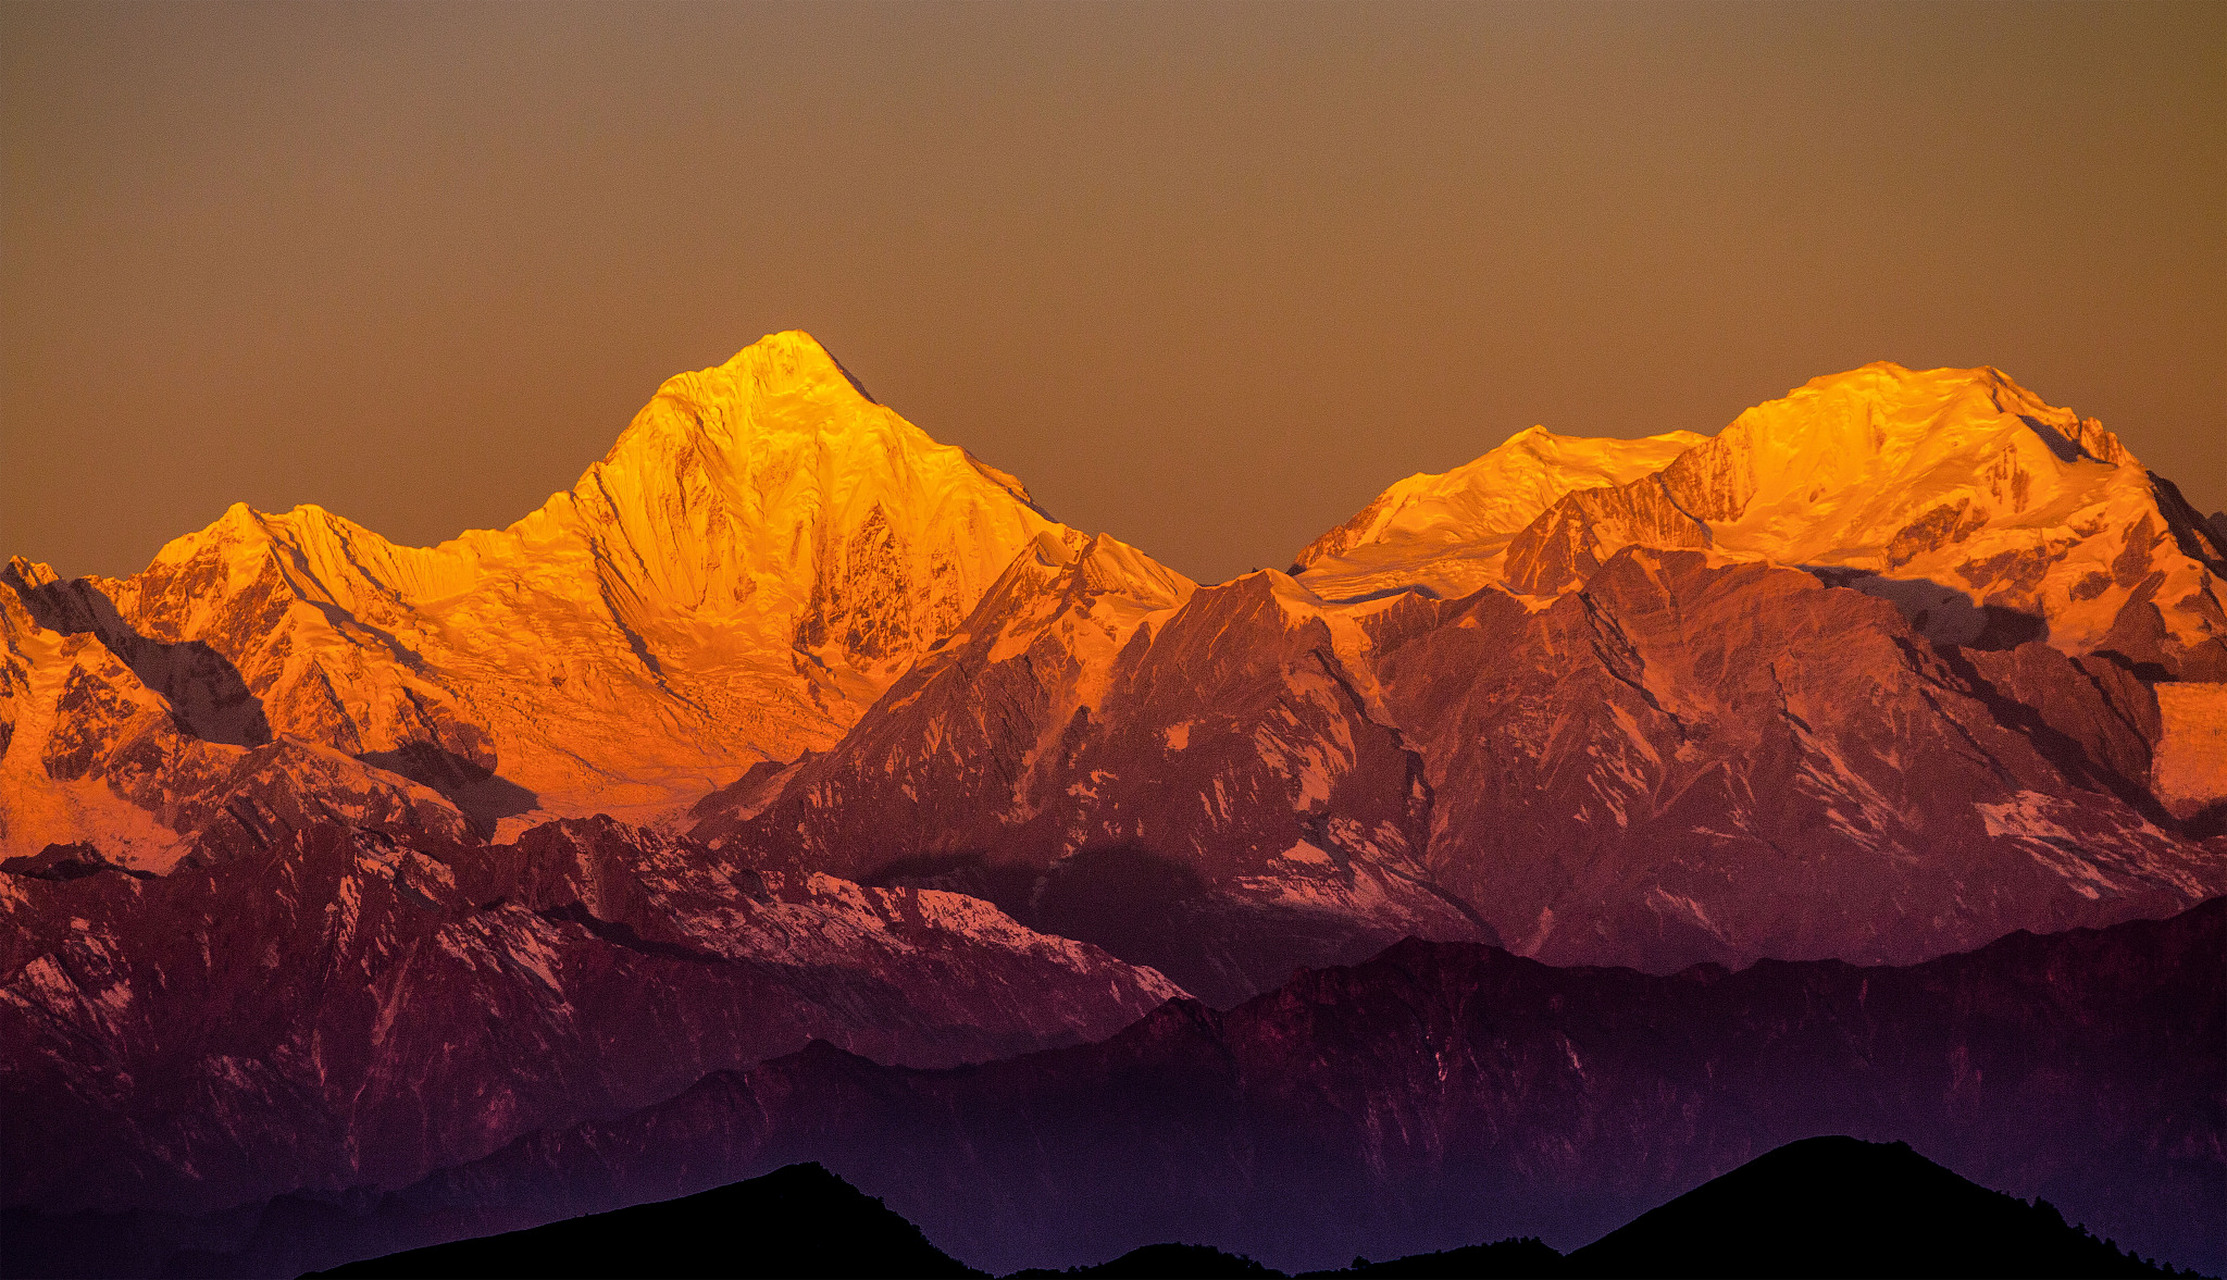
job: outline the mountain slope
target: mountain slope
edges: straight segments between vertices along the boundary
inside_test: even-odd
[[[1160,971],[1218,1007],[1272,987],[1295,967],[1355,961],[1402,936],[1496,942],[1555,963],[1620,963],[1665,973],[1701,960],[1742,965],[1762,956],[1908,962],[1971,946],[2016,928],[2060,928],[2168,914],[2227,889],[2227,844],[2209,811],[2160,797],[2158,782],[2201,773],[2218,749],[2200,729],[2210,706],[2099,656],[2069,656],[2039,640],[2004,650],[1936,646],[1889,602],[1796,570],[1627,547],[1570,592],[1542,600],[1494,587],[1448,602],[1404,594],[1339,605],[1274,572],[1175,595],[1129,595],[1133,631],[1071,630],[1073,592],[1048,565],[1020,572],[834,747],[779,778],[757,779],[700,809],[696,832],[755,866],[948,888],[988,898],[1033,926],[1087,940]]]
[[[1196,590],[1195,584],[1113,538],[1066,532],[1041,536],[1014,559],[969,617],[936,643],[845,738],[842,750],[807,760],[786,780],[777,812],[768,815],[789,865],[857,876],[900,858],[971,850],[986,844],[1026,801],[1032,774],[1050,768],[1058,753],[1057,734],[1099,707],[1115,656],[1140,628],[1174,610]],[[696,835],[722,844],[753,811],[746,798],[755,794],[754,779],[709,797],[697,807]]]
[[[1034,926],[1089,941],[1163,972],[1203,999],[1227,1005],[1278,983],[1296,967],[1357,960],[1406,935],[1489,938],[1466,909],[1425,882],[1421,869],[1430,808],[1418,761],[1372,712],[1344,655],[1362,642],[1360,627],[1279,573],[1262,572],[1198,589],[1103,537],[1062,565],[1050,551],[1025,556],[948,644],[926,658],[833,749],[800,765],[762,805],[752,784],[700,808],[695,834],[769,869],[825,868],[846,876],[950,888],[988,898]]]
[[[27,564],[12,571],[14,591],[41,630],[96,637],[171,703],[182,728],[206,740],[250,745],[276,735],[318,744],[460,796],[485,824],[514,815],[669,810],[737,777],[751,764],[831,744],[913,659],[960,621],[1024,545],[1062,529],[1035,509],[1017,481],[928,436],[865,396],[822,348],[801,332],[770,336],[720,367],[670,379],[580,483],[505,531],[471,533],[431,549],[399,547],[315,506],[270,516],[237,505],[207,529],[169,543],[145,571],[130,578],[59,581]],[[21,795],[48,790],[44,771],[11,751],[1,764],[0,826],[12,832]],[[9,723],[52,712],[29,705],[32,658],[10,627]],[[493,806],[471,790],[492,776],[508,786]],[[7,833],[8,852],[35,852]]]
[[[1828,1135],[1787,1143],[1647,1213],[1565,1258],[1532,1237],[1308,1274],[1400,1278],[1708,1276],[1801,1277],[1954,1275],[1964,1277],[2141,1277],[2168,1275],[2065,1221],[2047,1201],[2028,1203],[1979,1186],[1914,1153],[1908,1146]],[[927,1244],[917,1229],[817,1165],[793,1165],[762,1177],[693,1196],[341,1266],[317,1276],[977,1275]],[[1094,1266],[1020,1271],[1016,1277],[1068,1275],[1125,1277],[1275,1276],[1284,1274],[1208,1246],[1159,1243]],[[745,1259],[733,1255],[738,1221],[754,1245]]]
[[[1290,572],[1316,593],[1333,600],[1357,599],[1376,592],[1419,586],[1446,598],[1463,595],[1501,577],[1500,564],[1509,540],[1566,495],[1579,490],[1625,484],[1655,472],[1706,438],[1688,431],[1632,440],[1567,437],[1533,426],[1468,464],[1438,475],[1420,474],[1396,483],[1345,524],[1324,534],[1300,553]]]
[[[1915,371],[1884,363],[1813,381],[1786,398],[1750,409],[1717,436],[1679,456],[1660,472],[1660,494],[1708,531],[1704,544],[1723,556],[1816,568],[1894,600],[1934,638],[1968,645],[1995,634],[2047,640],[2070,653],[2107,650],[2187,679],[2227,679],[2227,590],[2220,581],[2227,554],[2171,485],[2151,475],[2096,421],[2047,405],[1994,369]],[[1573,494],[1510,545],[1509,578],[1520,590],[1555,591],[1584,576],[1584,562],[1560,570],[1538,561],[1533,548],[1588,539],[1605,552],[1622,545],[1666,545],[1649,529],[1613,527],[1578,507]]]
[[[1975,1278],[2144,1276],[2161,1274],[2065,1222],[2047,1203],[2030,1204],[1977,1185],[1913,1152],[1906,1143],[1874,1143],[1826,1135],[1779,1147],[1679,1197],[1569,1255],[1562,1270],[1572,1276],[1744,1277],[1946,1275]]]
[[[1040,547],[843,740],[786,774],[760,774],[698,808],[696,832],[758,864],[949,888],[990,898],[1020,918],[1154,966],[1217,1006],[1271,987],[1295,966],[1355,961],[1401,935],[1493,942],[1561,963],[1628,963],[1659,971],[1767,956],[1909,961],[1973,945],[2014,928],[2062,928],[2172,912],[2227,888],[2215,686],[2156,680],[2160,650],[2075,644],[2074,622],[2156,615],[2141,590],[2091,597],[2053,623],[2036,613],[2067,569],[2043,555],[2051,540],[2092,550],[2168,509],[2170,495],[2096,425],[2043,405],[1991,370],[1914,374],[1883,364],[1825,380],[1744,416],[1720,436],[1583,442],[1531,430],[1458,472],[1406,481],[1304,554],[1297,578],[1268,573],[1171,593],[1142,559],[1097,570],[1091,592]],[[1885,574],[1938,571],[1927,512],[1954,498],[1968,514],[1947,530],[2041,593],[1949,609],[1927,580]],[[2211,590],[2210,570],[2185,557],[2149,576]],[[1126,600],[1123,625],[1079,625],[1098,598]]]
[[[1751,408],[1712,438],[1682,433],[1629,442],[1571,440],[1533,429],[1447,476],[1405,480],[1300,557],[1305,579],[1328,595],[1414,587],[1445,596],[1495,581],[1529,594],[1571,590],[1623,546],[1708,549],[1712,556],[1809,568],[1894,601],[1936,641],[1995,646],[2040,637],[2072,654],[2106,650],[2180,679],[2227,680],[2227,541],[2164,480],[2149,473],[2099,422],[2047,404],[1993,368],[1918,372],[1884,362],[1813,380],[1784,398]]]
[[[1573,592],[1542,608],[1495,588],[1444,606],[1441,622],[1378,658],[1388,710],[1423,760],[1434,797],[1428,869],[1435,882],[1475,905],[1513,949],[1557,963],[1625,963],[1663,972],[1705,959],[1741,965],[1763,956],[1905,962],[1971,946],[2015,928],[2062,928],[2172,912],[2227,889],[2227,847],[2178,825],[2145,790],[2156,697],[2123,669],[2100,659],[2071,659],[2038,642],[2004,654],[1930,647],[1888,603],[1763,564],[1711,567],[1701,553],[1623,550]]]

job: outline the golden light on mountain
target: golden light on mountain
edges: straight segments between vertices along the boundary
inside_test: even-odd
[[[2220,354],[2227,351],[2227,8],[2212,6],[889,5],[0,6],[0,306],[0,1276],[53,1275],[1254,1273],[1561,1274],[1649,1265],[1696,1274],[2191,1274],[2226,1269],[2227,555]]]
[[[2217,4],[1709,6],[975,6],[767,5],[347,6],[6,6],[0,10],[10,249],[0,265],[12,357],[0,371],[0,545],[76,573],[134,573],[165,539],[243,500],[264,511],[313,502],[408,544],[506,523],[573,481],[672,370],[717,363],[760,332],[807,327],[930,434],[1027,477],[1041,504],[1078,528],[1109,529],[1202,581],[1274,565],[1402,474],[1445,472],[1534,423],[1580,438],[1705,432],[1809,377],[1886,358],[1913,368],[1994,364],[2103,422],[2208,513],[2227,506],[2220,351],[2227,350],[2227,125],[2218,80],[2227,26]]]

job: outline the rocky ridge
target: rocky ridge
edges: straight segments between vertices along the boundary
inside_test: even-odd
[[[1543,958],[1663,967],[1773,955],[1907,961],[2023,927],[2067,927],[2172,910],[2227,885],[2209,665],[2221,648],[2214,534],[2095,422],[2047,405],[1997,372],[1865,367],[1748,412],[1719,435],[1583,442],[1532,429],[1456,472],[1404,481],[1302,555],[1297,577],[1267,571],[1201,588],[1132,547],[1050,522],[1015,480],[929,438],[869,398],[811,338],[790,332],[667,385],[577,486],[508,530],[406,549],[312,507],[275,517],[236,508],[131,579],[66,581],[23,561],[2,574],[0,854],[92,841],[120,865],[160,872],[195,844],[279,819],[507,840],[554,812],[660,818],[758,871],[962,890],[1048,931],[1098,942],[1221,1004],[1272,986],[1294,967],[1353,961],[1404,935],[1502,942]],[[226,806],[244,790],[285,815],[243,818]]]

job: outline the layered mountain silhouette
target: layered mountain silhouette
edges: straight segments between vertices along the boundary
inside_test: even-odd
[[[513,845],[456,844],[330,824],[280,829],[146,880],[82,860],[7,873],[17,924],[0,935],[0,955],[16,974],[4,1007],[6,1148],[4,1182],[9,1204],[65,1209],[152,1205],[201,1212],[303,1186],[398,1185],[551,1124],[622,1113],[670,1096],[713,1070],[741,1067],[822,1039],[886,1060],[939,1066],[1108,1035],[1179,992],[1156,973],[1124,964],[1085,944],[1029,932],[981,901],[935,891],[870,889],[825,877],[773,883],[721,864],[699,845],[592,818],[537,827]]]
[[[817,1164],[804,1164],[679,1200],[634,1207],[487,1238],[429,1247],[314,1273],[318,1277],[424,1277],[431,1280],[468,1276],[489,1280],[602,1280],[617,1277],[752,1277],[933,1278],[982,1275],[933,1247],[918,1229]]]
[[[288,1276],[341,1262],[694,1194],[800,1162],[818,1162],[884,1202],[958,1259],[993,1272],[1098,1264],[1151,1244],[1208,1243],[1294,1273],[1531,1236],[1569,1251],[1785,1143],[1830,1133],[1909,1145],[1965,1179],[2057,1205],[2066,1216],[2145,1255],[2218,1274],[2227,1269],[2227,1160],[2221,1157],[2220,1102],[2227,1052],[2227,899],[2164,921],[2004,939],[1981,950],[1901,968],[1777,962],[1656,977],[1630,970],[1550,967],[1479,944],[1404,942],[1360,967],[1314,971],[1227,1013],[1179,1000],[1100,1042],[938,1071],[882,1065],[822,1042],[744,1070],[714,1073],[671,1099],[613,1119],[548,1129],[394,1191],[304,1191],[191,1219],[156,1213],[11,1216],[3,1225],[14,1242],[100,1239],[117,1255],[79,1274],[159,1274],[188,1252],[217,1255],[227,1276]]]
[[[2227,517],[2203,518],[2093,420],[2048,405],[1997,371],[1867,368],[1819,379],[1723,429],[1622,442],[1527,431],[1454,472],[1402,481],[1280,571],[1196,584],[1113,536],[1058,524],[1015,478],[932,438],[875,400],[810,336],[789,331],[666,384],[580,482],[509,528],[410,549],[314,506],[274,515],[236,506],[129,577],[66,580],[22,558],[0,570],[0,1144],[0,1200],[28,1214],[218,1214],[283,1196],[388,1195],[584,1125],[618,1124],[750,1072],[800,1072],[799,1097],[854,1067],[940,1070],[1076,1046],[1221,1036],[1223,1010],[1385,951],[1628,968],[1624,998],[1669,998],[1645,983],[1773,961],[1919,967],[2020,930],[2055,932],[2169,918],[2227,890]],[[1558,1187],[1569,1162],[1623,1161],[1564,1117],[1531,1133],[1519,1183]],[[2219,1160],[2216,1089],[2182,1105],[2208,1122],[2129,1176],[2149,1194]],[[1435,1131],[1387,1100],[1364,1112],[1397,1137]],[[1916,1099],[1964,1079],[1930,1069]],[[720,1170],[765,1153],[721,1146]],[[1336,1138],[1336,1160],[1383,1156]]]
[[[1565,1256],[1535,1240],[1513,1240],[1307,1274],[1382,1277],[1936,1277],[2136,1277],[2174,1274],[2066,1222],[2047,1200],[2030,1203],[1976,1185],[1917,1155],[1909,1147],[1827,1135],[1784,1145]],[[692,1197],[588,1216],[517,1232],[420,1249],[313,1273],[332,1277],[861,1277],[982,1275],[930,1245],[920,1230],[817,1164],[804,1164]],[[1281,1275],[1248,1258],[1205,1245],[1158,1244],[1095,1265],[1019,1271],[1015,1277],[1090,1276],[1127,1280]]]
[[[1645,1215],[1567,1257],[1563,1274],[1575,1276],[1747,1277],[1816,1276],[2099,1277],[2157,1275],[2162,1270],[2067,1222],[2047,1200],[2028,1203],[1976,1185],[1917,1155],[1905,1144],[1871,1144],[1844,1137],[1819,1137],[1779,1148]]]

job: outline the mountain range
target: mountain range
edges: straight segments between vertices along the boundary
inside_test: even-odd
[[[275,515],[235,506],[128,578],[64,578],[19,557],[0,572],[0,1116],[6,1206],[41,1213],[207,1213],[291,1193],[403,1187],[567,1126],[611,1122],[821,1042],[884,1065],[933,1070],[1057,1049],[1235,1007],[1292,979],[1425,943],[1660,976],[1775,961],[1914,966],[2004,937],[2169,918],[2227,890],[2227,514],[2206,519],[2095,421],[2046,404],[1998,371],[1865,368],[1816,380],[1715,433],[1590,440],[1530,429],[1453,472],[1403,480],[1278,570],[1196,584],[1133,546],[1054,521],[1016,478],[926,434],[874,399],[815,340],[789,331],[666,384],[579,483],[507,529],[406,548],[315,506]],[[2216,1074],[2191,1151],[2218,1163]]]
[[[1904,967],[1768,961],[1734,974],[1710,965],[1663,977],[1625,969],[1547,966],[1482,944],[1405,941],[1360,966],[1310,971],[1228,1012],[1183,998],[1096,1042],[944,1069],[886,1066],[822,1041],[745,1069],[714,1072],[677,1096],[612,1119],[552,1126],[393,1190],[310,1188],[216,1212],[14,1213],[0,1222],[13,1248],[48,1257],[97,1241],[78,1274],[281,1275],[705,1192],[799,1162],[819,1162],[921,1228],[942,1250],[991,1271],[1095,1264],[1159,1242],[1210,1242],[1291,1272],[1449,1249],[1520,1235],[1569,1251],[1786,1143],[1828,1134],[1904,1144],[1965,1179],[2057,1205],[2068,1217],[2141,1253],[2219,1274],[2227,1262],[2227,1161],[2220,1117],[2227,1100],[2227,899],[2174,917],[2049,935],[2016,934],[1979,950]]]

